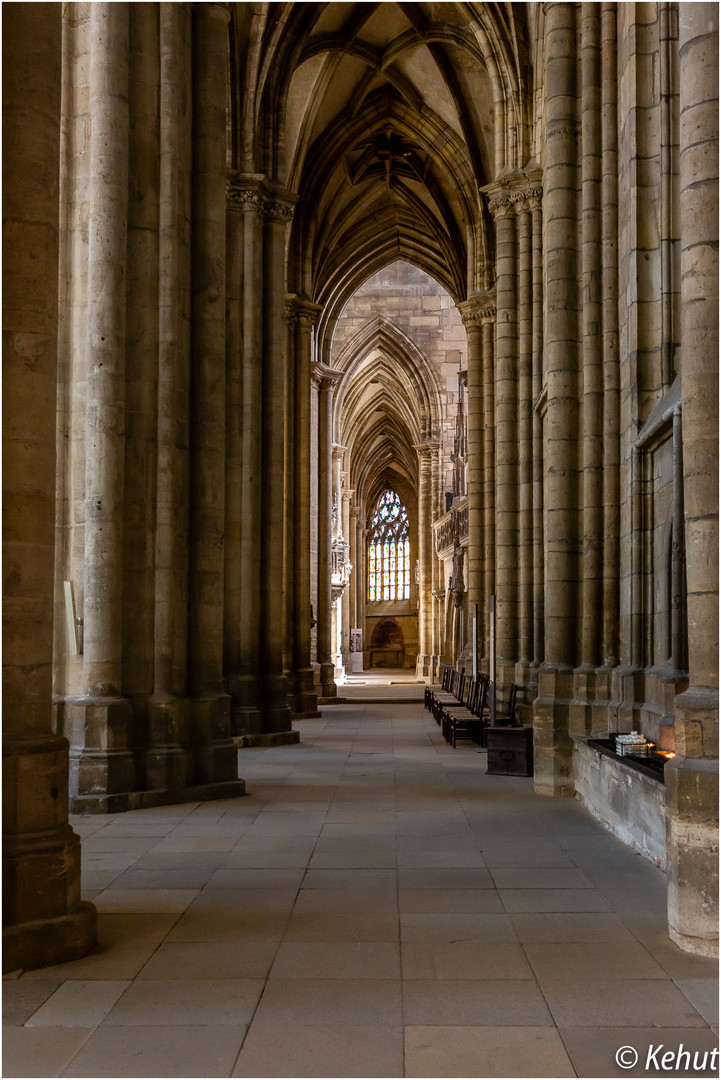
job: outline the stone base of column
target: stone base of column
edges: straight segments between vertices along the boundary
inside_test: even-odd
[[[36,967],[78,958],[85,954],[96,942],[96,920],[94,906],[80,903],[80,840],[68,823],[68,744],[65,738],[49,734],[45,737],[5,738],[3,742],[3,885],[3,972]]]
[[[416,677],[417,681],[421,681],[427,683],[431,683],[432,673],[432,659],[431,655],[423,654],[418,654],[416,665]]]
[[[74,913],[4,927],[2,932],[3,974],[23,969],[28,970],[80,959],[97,943],[97,916],[95,906],[82,901]]]
[[[234,684],[232,715],[232,732],[234,736],[258,732],[262,730],[262,714],[258,703],[260,691],[258,678],[254,675],[239,675]]]
[[[233,740],[236,747],[240,749],[259,747],[271,747],[296,744],[300,742],[300,732],[293,730],[287,731],[260,733],[237,736]]]
[[[667,841],[666,848],[666,867],[668,882],[668,917],[670,938],[684,951],[707,956],[718,956],[718,931],[719,923],[717,875],[719,842],[718,819],[719,759],[703,758],[686,758],[678,756],[665,765]]]
[[[280,732],[287,732],[291,730],[292,717],[290,705],[288,703],[288,678],[283,674],[265,676],[262,683],[262,724],[261,733],[265,734]]]
[[[604,691],[610,691],[610,686],[597,673],[598,669],[590,665],[582,665],[573,671],[573,696],[569,706],[569,730],[572,735],[581,735],[586,737],[605,736],[609,730],[609,705],[608,696],[603,697]]]
[[[132,706],[128,700],[120,697],[88,697],[66,700],[58,705],[58,721],[70,742],[69,767],[71,800],[74,807],[78,798],[90,796],[132,792],[139,787],[134,754],[128,748],[128,737],[132,719]]]
[[[637,729],[640,722],[640,709],[645,697],[645,673],[642,669],[629,665],[620,665],[613,669],[611,693],[611,708],[615,721],[617,732],[628,732]]]
[[[312,667],[298,669],[295,674],[294,719],[307,719],[320,716],[318,709],[318,698],[314,684],[314,673]]]
[[[534,788],[537,794],[553,796],[572,796],[575,792],[572,773],[573,761],[573,743],[568,731],[569,709],[573,688],[573,670],[569,667],[561,667],[543,664],[538,670],[538,694],[533,706],[534,738]]]
[[[188,741],[190,718],[190,701],[168,695],[167,697],[155,696],[148,702],[148,737],[149,745],[144,755],[145,773],[145,787],[151,790],[173,790],[185,788],[188,768],[186,752],[184,748]]]
[[[193,786],[235,782],[238,776],[237,751],[230,732],[231,698],[225,693],[211,693],[195,696],[190,702],[190,738],[188,779]]]
[[[334,665],[329,662],[320,664],[320,698],[335,698],[337,695],[337,689],[334,677]]]
[[[199,802],[240,797],[246,794],[245,780],[240,779],[202,784],[191,785],[178,789],[152,790],[131,792],[114,795],[102,795],[78,797],[71,800],[71,812],[79,814],[107,814],[194,802]],[[237,751],[233,745],[234,756],[237,763]]]
[[[523,723],[532,724],[532,702],[537,695],[537,669],[532,667],[531,662],[526,660],[519,660],[516,664],[514,670],[513,681],[519,689],[517,701],[518,716]]]

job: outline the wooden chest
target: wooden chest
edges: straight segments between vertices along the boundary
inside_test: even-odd
[[[504,726],[488,727],[485,733],[488,752],[488,773],[518,776],[533,776],[533,726],[517,726]]]

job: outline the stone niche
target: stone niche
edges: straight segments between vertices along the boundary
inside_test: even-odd
[[[364,655],[364,665],[366,669],[384,668],[388,669],[415,668],[418,643],[417,616],[408,612],[382,611],[369,615],[366,619],[366,631]],[[368,608],[398,607],[398,605],[368,603]]]

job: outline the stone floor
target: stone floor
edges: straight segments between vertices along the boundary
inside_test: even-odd
[[[472,743],[451,751],[422,705],[357,703],[325,708],[321,719],[302,722],[299,746],[241,751],[241,774],[249,783],[246,798],[73,819],[84,840],[84,888],[99,910],[100,944],[91,956],[74,963],[5,978],[4,1077],[579,1077],[717,1075],[714,1067],[696,1073],[682,1055],[679,1066],[661,1067],[661,1053],[710,1050],[717,1046],[717,965],[680,952],[665,936],[665,877],[606,832],[575,802],[534,797],[531,780],[485,775],[485,758]],[[641,1054],[638,1068],[620,1069],[613,1057],[625,1045]],[[645,1069],[648,1047],[663,1047]]]

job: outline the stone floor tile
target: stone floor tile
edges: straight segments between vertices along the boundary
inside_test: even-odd
[[[336,912],[323,914],[313,913],[304,914],[294,911],[288,921],[284,941],[353,941],[386,942],[399,941],[400,935],[399,918],[397,912]]]
[[[94,833],[83,842],[83,850],[88,853],[102,854],[107,853],[117,854],[121,853],[141,855],[155,846],[158,841],[157,837],[133,837],[105,836],[105,829],[100,832]]]
[[[255,943],[265,948],[280,941],[288,923],[288,916],[286,912],[274,913],[226,911],[213,911],[205,907],[188,912],[182,916],[167,936],[167,941],[174,943],[207,943],[214,942],[245,943],[246,949]]]
[[[405,1051],[406,1075],[410,1077],[480,1077],[553,1078],[572,1077],[576,1075],[558,1032],[549,1027],[467,1026],[408,1026],[405,1030]]]
[[[21,1026],[54,994],[61,982],[59,978],[51,979],[47,978],[32,980],[3,978],[2,989],[2,1002],[3,1026]]]
[[[398,899],[397,890],[392,886],[384,885],[371,887],[353,888],[301,889],[293,909],[295,913],[365,912],[392,912],[398,910]]]
[[[237,943],[232,941],[189,943],[172,941],[162,944],[137,976],[138,980],[199,980],[206,979],[217,980],[262,979],[270,970],[277,944],[254,941]]]
[[[397,858],[397,868],[426,868],[430,869],[453,868],[484,868],[485,864],[479,850],[472,851],[468,850],[459,851],[431,850],[424,847],[422,849],[410,851],[398,851]]]
[[[131,1027],[141,1026],[208,1025],[236,1026],[249,1024],[264,987],[263,978],[207,978],[194,976],[190,978],[149,979],[133,983],[105,1019],[105,1025]]]
[[[622,1027],[563,1028],[560,1032],[568,1053],[579,1077],[647,1077],[656,1073],[667,1077],[718,1076],[718,1068],[711,1068],[711,1053],[718,1045],[718,1039],[711,1030],[678,1028],[671,1032],[652,1027],[644,1028]],[[698,1064],[708,1061],[707,1069],[686,1069],[686,1059],[679,1058],[682,1069],[656,1070],[653,1063],[668,1051],[677,1051],[681,1046],[690,1054],[689,1063],[693,1065],[695,1052],[699,1054]],[[638,1053],[638,1065],[622,1069],[616,1062],[616,1054],[622,1048],[630,1048]],[[664,1046],[649,1062],[649,1052]]]
[[[496,888],[503,889],[535,890],[588,889],[593,888],[580,869],[544,868],[522,868],[492,868],[490,872]]]
[[[316,851],[309,860],[308,867],[315,869],[338,869],[387,868],[391,869],[396,867],[396,857],[395,850],[370,850],[351,852],[350,850],[335,850],[329,851]]]
[[[504,909],[510,913],[538,913],[611,912],[611,907],[599,893],[592,889],[500,889],[499,893]]]
[[[251,1026],[232,1075],[236,1077],[403,1077],[403,1035],[401,1027],[317,1026],[309,1028],[292,1023],[280,1030],[264,1027]]]
[[[402,914],[401,919],[401,941],[447,942],[456,941],[515,942],[516,938],[509,917],[501,914]]]
[[[138,1027],[130,1038],[127,1028],[103,1024],[89,1038],[64,1075],[74,1078],[87,1077],[221,1077],[230,1075],[246,1031],[245,1026],[187,1026],[179,1025]]]
[[[270,973],[271,978],[339,979],[382,978],[400,979],[400,948],[397,943],[383,942],[295,942],[285,941],[280,947]]]
[[[585,942],[625,942],[634,943],[635,939],[629,930],[614,913],[533,913],[529,914],[514,914],[510,916],[514,928],[519,940],[524,943]]]
[[[711,1027],[718,1028],[719,1024],[719,987],[717,978],[694,978],[688,979],[675,980],[677,986],[694,1007],[704,1018]]]
[[[439,1026],[460,1025],[553,1026],[553,1021],[537,984],[531,980],[470,980],[448,979],[442,981],[406,979],[403,984],[404,1020],[406,1024]]]
[[[305,871],[301,868],[291,868],[253,869],[233,867],[221,867],[211,875],[206,884],[207,889],[254,889],[258,888],[267,889],[299,889]]]
[[[27,1021],[27,1027],[44,1027],[95,1028],[101,1023],[130,984],[129,980],[67,980],[56,991]]]
[[[11,1027],[5,1029],[3,1035],[2,1060],[3,1076],[16,1078],[29,1077],[49,1078],[61,1076],[91,1034],[89,1028]],[[109,1075],[99,1071],[96,1076]]]
[[[542,981],[542,989],[548,1005],[558,1027],[633,1027],[646,1026],[660,1028],[692,1027],[706,1028],[706,1022],[674,984],[670,980],[604,979],[571,980],[564,976]]]
[[[151,914],[180,913],[188,907],[198,894],[198,890],[130,889],[109,888],[98,894],[94,902],[98,912],[108,913]]]
[[[399,889],[399,904],[401,913],[504,913],[504,908],[497,892],[491,889],[412,889]]]
[[[512,867],[569,868],[573,868],[574,864],[570,857],[557,844],[531,843],[526,842],[499,844],[486,844],[481,842],[479,845],[486,864],[490,869]]]
[[[374,888],[378,886],[388,886],[395,888],[397,884],[397,875],[395,869],[385,868],[367,868],[363,869],[308,869],[303,877],[302,884],[303,889],[356,888]]]
[[[402,1022],[401,980],[383,979],[317,979],[269,979],[253,1020],[253,1026],[269,1026],[282,1029],[289,1025],[312,1026],[399,1026]]]
[[[402,975],[404,979],[494,979],[533,979],[533,972],[520,945],[511,943],[499,943],[459,941],[438,943],[418,942],[403,942],[401,949]]]
[[[440,868],[426,868],[398,867],[398,883],[399,889],[446,889],[450,890],[471,889],[493,889],[493,882],[489,872],[485,869],[448,867]]]
[[[638,942],[597,942],[538,944],[524,944],[525,952],[539,982],[543,985],[545,980],[563,976],[570,980],[599,979],[607,980],[618,979],[667,979],[667,973]]]

